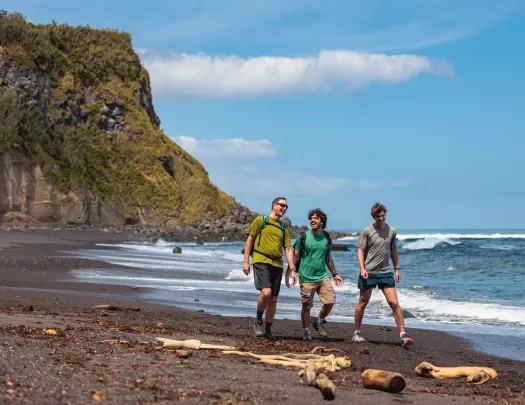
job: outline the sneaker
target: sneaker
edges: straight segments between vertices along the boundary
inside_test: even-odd
[[[303,340],[306,341],[312,341],[312,339],[311,335],[309,331],[304,331],[303,336]]]
[[[273,335],[271,330],[269,330],[264,333],[264,337],[269,340],[275,340],[275,337]]]
[[[365,340],[363,337],[360,332],[354,332],[352,339],[353,342],[357,342],[361,343],[366,341]]]
[[[263,323],[260,324],[256,322],[254,325],[254,333],[256,337],[260,337],[264,336],[263,327]]]
[[[323,326],[326,322],[325,320],[322,324],[319,324],[318,322],[318,318],[315,318],[315,319],[312,326],[318,332],[320,336],[325,337],[329,336],[328,335]]]
[[[413,340],[414,339],[410,338],[405,332],[400,335],[402,342],[402,347],[408,346],[413,344]]]

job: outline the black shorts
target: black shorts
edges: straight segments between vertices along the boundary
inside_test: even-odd
[[[255,289],[260,290],[263,288],[272,288],[271,296],[277,297],[279,294],[282,280],[283,272],[283,268],[270,265],[266,263],[253,263],[254,277]]]

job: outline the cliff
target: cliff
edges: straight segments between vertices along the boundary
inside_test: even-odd
[[[40,221],[64,224],[103,225],[122,226],[126,224],[160,225],[181,224],[225,218],[226,222],[238,223],[251,220],[254,215],[212,184],[204,167],[162,132],[159,119],[153,108],[149,77],[132,48],[130,35],[121,32],[55,24],[36,25],[26,21],[21,15],[0,11],[0,215],[13,212],[26,214]]]

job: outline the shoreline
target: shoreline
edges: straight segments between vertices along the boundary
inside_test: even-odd
[[[227,362],[217,353],[194,352],[187,361],[148,346],[110,347],[99,342],[115,337],[153,342],[155,336],[190,338],[231,345],[260,353],[305,352],[320,344],[342,350],[353,362],[351,369],[338,372],[333,378],[337,388],[336,402],[385,403],[395,398],[439,404],[454,400],[461,403],[525,403],[525,363],[489,355],[475,350],[467,340],[447,333],[426,329],[411,329],[416,344],[409,349],[401,348],[396,328],[367,324],[366,329],[370,339],[365,345],[351,344],[348,334],[349,323],[330,322],[330,338],[326,341],[314,337],[314,342],[302,342],[296,320],[280,319],[275,322],[274,333],[280,338],[274,342],[256,339],[252,335],[253,317],[229,317],[145,302],[140,298],[149,291],[145,288],[80,282],[70,275],[74,268],[119,267],[109,263],[77,258],[62,252],[107,241],[129,240],[126,235],[91,232],[72,234],[68,232],[0,232],[0,247],[12,241],[10,248],[0,248],[0,340],[10,348],[0,355],[0,368],[5,374],[1,378],[18,378],[17,395],[33,399],[37,403],[87,402],[89,393],[98,387],[106,392],[110,403],[136,403],[141,401],[166,400],[182,395],[191,403],[227,403],[248,403],[285,400],[290,404],[318,403],[321,398],[313,388],[301,386],[295,370],[265,366],[230,356]],[[429,361],[441,366],[478,365],[494,367],[501,376],[480,386],[467,384],[463,379],[445,380],[426,379],[415,376],[414,367],[422,361]],[[361,371],[370,367],[401,372],[407,379],[407,387],[403,393],[394,395],[363,389],[360,380]],[[34,372],[17,366],[20,354],[32,358],[36,369],[49,370],[48,352],[75,371],[62,377],[39,375],[43,382],[34,379]],[[111,385],[103,376],[109,369],[101,366],[103,357],[110,364],[111,375],[121,381],[155,380],[156,389],[127,388]],[[100,304],[140,306],[140,312],[110,311],[104,316],[90,311],[91,306]],[[50,393],[44,382],[51,383],[50,378],[58,379],[68,389]],[[61,332],[55,342],[49,337],[42,337],[41,328],[54,326]],[[75,372],[85,376],[86,381],[80,382],[74,378]],[[81,356],[76,363],[67,361],[70,356]],[[185,373],[173,373],[173,367]],[[254,376],[245,380],[242,375]],[[290,381],[284,385],[278,381]]]

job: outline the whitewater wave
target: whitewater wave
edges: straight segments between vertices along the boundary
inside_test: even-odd
[[[418,321],[435,321],[449,323],[477,323],[518,325],[525,326],[525,312],[523,308],[490,303],[455,301],[445,299],[437,298],[435,296],[414,291],[404,290],[399,292],[400,300],[403,307],[414,315]]]
[[[439,238],[429,237],[427,238],[418,240],[411,242],[405,243],[402,247],[408,250],[415,250],[430,249],[434,248],[440,244],[456,245],[462,242],[452,240],[447,238],[441,239]]]
[[[397,237],[398,240],[423,239],[427,238],[446,239],[525,239],[525,234],[521,234],[499,233],[490,234],[458,233],[423,233],[421,234],[398,234]]]

